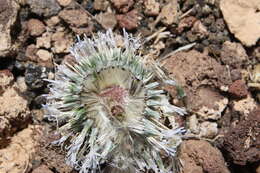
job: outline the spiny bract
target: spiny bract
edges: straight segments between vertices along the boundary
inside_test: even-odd
[[[140,44],[139,40],[129,35],[124,31],[123,42],[123,46],[117,46],[118,41],[110,29],[105,33],[98,33],[97,38],[91,39],[86,37],[82,40],[79,40],[71,49],[71,54],[75,56],[76,62],[59,65],[55,76],[55,80],[50,80],[50,93],[47,97],[47,103],[45,106],[46,116],[56,119],[60,125],[59,130],[63,137],[57,143],[61,145],[66,142],[67,158],[67,162],[82,173],[90,173],[102,172],[101,165],[105,164],[123,171],[132,172],[143,172],[146,170],[152,170],[157,173],[169,173],[173,171],[176,148],[181,143],[181,134],[185,131],[176,124],[171,129],[162,124],[159,120],[168,116],[174,116],[175,112],[182,115],[185,114],[185,110],[170,104],[168,96],[162,88],[165,85],[175,85],[175,81],[169,79],[156,63],[144,63],[144,59],[136,54],[136,50],[139,48]],[[165,161],[166,156],[171,159]]]

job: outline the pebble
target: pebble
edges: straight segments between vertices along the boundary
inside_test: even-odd
[[[195,114],[189,117],[189,129],[190,129],[192,133],[197,134],[198,134],[200,130],[199,127],[198,120]]]
[[[26,83],[25,82],[25,78],[20,76],[19,76],[16,81],[16,83],[18,87],[20,92],[26,92],[28,88],[27,87]]]
[[[32,44],[30,45],[28,45],[26,49],[25,55],[28,59],[29,57],[29,60],[34,61],[38,60],[37,59],[36,53],[38,49],[37,49],[36,45]]]
[[[12,42],[15,41],[11,39],[13,30],[15,33],[16,31],[14,30],[18,28],[15,25],[17,19],[17,15],[19,10],[19,5],[14,1],[1,0],[0,3],[0,57],[5,56],[13,52],[12,46]]]
[[[111,0],[111,1],[117,10],[123,13],[124,13],[128,12],[130,8],[134,5],[134,0]]]
[[[161,22],[165,25],[172,25],[174,23],[178,23],[180,13],[179,9],[179,5],[177,1],[178,0],[172,0],[172,1],[163,7],[160,14]]]
[[[185,1],[181,10],[182,10],[183,14],[184,13],[188,10],[192,8],[195,3],[195,1],[193,0],[185,0]]]
[[[202,8],[202,13],[205,17],[206,16],[212,13],[212,10],[210,6],[206,5],[205,4]]]
[[[202,20],[204,25],[207,26],[209,26],[215,22],[215,19],[214,15],[209,15],[207,18],[203,18]]]
[[[200,20],[197,20],[193,25],[192,29],[190,30],[194,33],[196,33],[199,38],[204,38],[209,34],[206,27],[204,26]]]
[[[240,68],[249,58],[246,52],[246,51],[240,43],[235,42],[225,41],[223,45],[222,44],[221,54],[220,58],[222,62],[226,65],[228,65],[232,68]],[[219,36],[218,38],[220,38]]]
[[[242,79],[242,74],[240,69],[232,69],[230,72],[231,77],[232,81],[234,81]]]
[[[257,109],[252,110],[248,115],[241,115],[237,123],[236,121],[236,125],[230,126],[228,131],[224,135],[223,148],[226,153],[227,157],[235,164],[243,166],[259,162],[260,160],[259,140],[260,124],[260,112],[259,105]],[[254,171],[249,171],[252,172]]]
[[[39,64],[40,64],[46,67],[51,67],[52,65],[52,61],[53,55],[52,53],[48,51],[43,49],[39,49],[36,54],[38,56],[38,60]]]
[[[136,29],[139,25],[139,15],[137,10],[133,10],[125,14],[116,15],[116,17],[120,27],[123,28],[128,29],[126,30],[131,30]]]
[[[60,23],[60,18],[57,16],[53,16],[47,20],[46,21],[47,26],[51,27],[51,28],[55,26],[59,23]]]
[[[27,68],[26,67],[25,76],[25,81],[27,85],[30,89],[37,89],[41,88],[45,86],[45,83],[43,79],[47,78],[47,75],[46,68],[41,66],[37,66],[33,64],[29,64]]]
[[[36,40],[36,47],[39,48],[44,48],[48,49],[51,48],[51,33],[47,32],[43,33],[41,37],[37,37]]]
[[[248,116],[250,112],[259,107],[259,106],[255,100],[250,93],[249,93],[246,98],[243,98],[238,100],[234,100],[232,104],[233,106],[234,111],[238,112],[240,114],[245,116],[246,117]]]
[[[198,38],[198,36],[191,31],[188,31],[186,34],[186,36],[189,42],[195,42]]]
[[[71,35],[63,31],[59,31],[51,35],[51,40],[53,44],[52,52],[53,51],[55,53],[68,53],[69,51],[70,46],[73,44],[73,40]]]
[[[48,17],[58,14],[58,13],[61,9],[61,8],[57,2],[56,0],[27,0],[27,2],[30,6],[31,7],[31,11],[39,15],[40,16]]]
[[[216,137],[216,136],[218,133],[217,123],[215,122],[211,122],[205,121],[206,122],[202,122],[200,125],[200,134],[198,134],[202,137],[209,138],[213,139],[212,138]]]
[[[12,73],[8,70],[7,69],[5,70],[0,70],[0,89],[1,91],[1,87],[5,87],[11,84],[11,83],[14,79],[14,77]]]
[[[217,30],[218,31],[224,31],[225,27],[225,23],[223,19],[217,19],[215,23]]]
[[[181,33],[185,30],[183,29],[187,29],[191,28],[196,21],[197,19],[195,17],[191,16],[187,17],[186,17],[182,19],[181,19],[178,25],[177,31],[179,32],[177,33]]]
[[[144,1],[145,10],[144,13],[150,16],[157,16],[159,14],[160,10],[160,4],[154,0],[148,0]]]
[[[101,13],[96,16],[96,18],[102,26],[103,27],[106,29],[110,29],[108,28],[114,29],[114,28],[117,24],[117,20],[115,14],[113,13],[107,12],[105,13]]]
[[[95,10],[106,11],[109,6],[109,1],[105,0],[95,0],[93,4],[93,7]]]
[[[229,87],[229,90],[228,91],[233,97],[238,98],[243,98],[247,97],[248,93],[247,87],[244,81],[242,80],[236,80],[236,81],[232,83]]]
[[[230,173],[225,163],[225,162],[224,158],[219,150],[211,145],[211,144],[205,141],[201,140],[187,140],[183,141],[179,149],[179,155],[178,160],[179,158],[182,168],[182,172],[185,173]]]
[[[89,18],[89,17],[85,11],[81,9],[66,9],[62,10],[59,14],[59,17],[64,20],[64,21],[72,26],[76,27],[87,26],[90,19]]]
[[[27,24],[28,30],[31,36],[40,36],[44,31],[45,33],[46,28],[45,30],[45,26],[40,20],[36,19],[30,19]]]

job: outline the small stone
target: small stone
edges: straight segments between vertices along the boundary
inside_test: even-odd
[[[0,151],[0,164],[1,162],[0,171],[2,173],[20,173],[25,172],[25,169],[29,170],[30,168],[31,170],[31,165],[30,161],[34,160],[37,151],[36,150],[37,146],[39,145],[38,142],[42,133],[42,127],[37,125],[30,125],[30,126],[20,131],[11,138],[7,147],[1,148]],[[12,102],[12,104],[14,103],[16,102]],[[45,173],[49,173],[51,172],[47,172]],[[14,123],[18,124],[17,122]]]
[[[38,56],[38,60],[39,64],[46,67],[50,67],[52,66],[52,62],[53,54],[48,51],[43,49],[39,49],[36,54]]]
[[[177,43],[181,45],[185,45],[189,44],[188,40],[182,36],[177,36],[176,40],[176,44]]]
[[[48,49],[51,48],[51,33],[47,32],[43,33],[41,37],[37,37],[36,40],[36,47],[39,48],[44,48]]]
[[[256,64],[255,63],[254,67],[250,73],[250,79],[252,83],[247,84],[249,85],[249,86],[257,89],[260,90],[259,84],[260,82],[260,63]],[[257,85],[258,83],[258,87]],[[255,85],[257,86],[254,86]]]
[[[205,17],[206,16],[212,13],[212,10],[210,6],[206,5],[205,4],[202,8],[202,13]]]
[[[77,27],[87,26],[90,19],[89,18],[89,17],[85,11],[80,9],[66,9],[62,10],[59,14],[59,17],[64,20],[64,21],[72,26]]]
[[[207,28],[202,24],[200,20],[197,20],[193,25],[192,29],[191,29],[194,34],[195,32],[197,36],[201,38],[205,38],[208,34]]]
[[[195,8],[196,2],[196,1],[191,0],[188,0],[184,1],[181,11],[182,10],[184,12],[189,11],[187,10],[192,9],[190,8],[194,6]]]
[[[60,18],[58,16],[54,16],[49,19],[47,20],[46,21],[47,26],[52,27],[56,26],[59,22],[60,24]]]
[[[187,29],[191,28],[197,19],[195,17],[191,16],[187,17],[186,17],[182,19],[181,19],[178,25],[177,31],[179,32],[177,33],[181,33],[185,30],[183,29]]]
[[[36,19],[30,19],[27,24],[28,30],[31,36],[38,36],[42,34],[45,30],[45,26],[40,20]]]
[[[238,98],[243,98],[247,97],[248,93],[247,87],[244,81],[242,80],[238,80],[234,82],[229,86],[229,90],[228,91],[233,97]]]
[[[200,124],[200,134],[198,134],[202,137],[209,138],[213,139],[212,138],[216,137],[216,136],[218,133],[217,123],[213,122],[210,122],[206,121]]]
[[[30,121],[30,112],[28,106],[28,102],[25,98],[20,95],[18,88],[18,87],[15,82],[14,84],[7,87],[5,89],[0,95],[0,147],[2,142],[4,142],[5,138],[10,136],[14,133],[21,129],[26,127]],[[0,162],[1,164],[1,159]]]
[[[189,42],[195,42],[198,38],[198,36],[194,33],[192,31],[188,31],[186,34],[186,36]]]
[[[93,7],[95,10],[106,11],[109,5],[109,1],[105,0],[95,0],[93,4]]]
[[[204,102],[197,111],[195,111],[199,116],[199,117],[204,119],[205,120],[216,120],[220,119],[223,112],[227,106],[228,104],[228,99],[222,96],[220,93],[213,90],[209,88],[200,88],[202,89],[198,89],[198,95],[200,100],[202,100],[199,102]],[[211,103],[207,103],[207,101],[209,102]]]
[[[224,144],[223,146],[227,154],[233,161],[233,163],[241,165],[245,165],[251,163],[255,163],[260,161],[260,152],[259,148],[260,134],[259,136],[260,128],[260,111],[259,106],[257,110],[257,107],[255,110],[251,111],[249,115],[246,115],[246,118],[244,118],[238,122],[235,126],[231,126],[229,130],[227,132],[224,137]]]
[[[137,28],[139,24],[139,15],[137,11],[138,10],[133,10],[125,14],[119,15],[116,16],[118,22],[120,27],[122,28],[126,28],[128,30],[132,30]]]
[[[111,0],[111,1],[117,10],[123,13],[124,13],[128,12],[130,8],[134,5],[134,0]]]
[[[62,31],[57,31],[59,32],[54,33],[51,38],[51,39],[53,43],[53,47],[52,49],[54,53],[68,53],[69,51],[70,46],[73,44],[73,40],[71,35],[66,33]]]
[[[18,77],[16,81],[16,85],[18,86],[19,90],[21,93],[26,92],[28,88],[25,82],[25,78],[23,77]]]
[[[154,0],[145,0],[144,3],[145,9],[144,13],[150,16],[157,16],[159,14],[160,10],[160,4]]]
[[[47,78],[47,73],[46,68],[41,66],[37,66],[33,64],[29,64],[27,68],[26,67],[25,76],[25,81],[27,85],[30,89],[38,89],[44,87],[46,84],[47,83],[43,80]]]
[[[172,1],[163,7],[159,16],[160,16],[161,20],[162,23],[166,25],[168,25],[177,24],[178,22],[180,13],[179,4],[177,1],[178,0],[172,0]]]
[[[73,1],[71,0],[57,0],[60,5],[65,7],[66,6],[67,6]]]
[[[33,170],[32,173],[54,173],[47,167],[49,166],[44,165],[40,165],[40,166]]]
[[[14,77],[12,73],[8,70],[0,70],[0,94],[1,92],[1,88],[4,87],[5,87],[11,84],[11,83],[14,79]]]
[[[225,23],[223,19],[221,18],[219,19],[217,19],[215,23],[216,27],[218,31],[224,31],[225,27]]]
[[[13,50],[12,48],[11,50],[12,44],[12,42],[11,33],[13,29],[16,29],[16,27],[11,27],[15,24],[17,15],[18,14],[19,6],[16,2],[17,1],[9,0],[0,0],[0,58],[5,56],[12,52]]]
[[[198,120],[195,114],[190,117],[189,118],[189,129],[190,129],[192,133],[197,134],[199,133],[200,129],[199,130]]]
[[[30,6],[31,7],[31,11],[39,15],[39,16],[43,16],[48,17],[58,14],[58,13],[61,9],[61,8],[57,2],[56,0],[42,0],[44,1],[36,0],[27,0],[27,2]]]
[[[260,0],[239,0],[241,1],[233,0],[221,0],[220,3],[220,8],[222,12],[224,18],[230,30],[235,36],[237,38],[241,41],[243,45],[247,46],[251,46],[255,45],[257,41],[260,37],[260,24],[259,20],[260,16],[259,9]]]
[[[49,72],[48,75],[48,79],[52,79],[51,80],[55,79],[55,74],[53,72]]]
[[[233,42],[227,41],[223,44],[221,51],[221,55],[220,57],[222,62],[227,65],[231,66],[233,68],[239,68],[249,59],[247,54],[245,50],[241,44]]]
[[[25,54],[26,57],[30,59],[28,60],[34,61],[38,60],[37,59],[36,53],[38,49],[37,49],[36,45],[32,44],[28,46],[27,46]]]
[[[183,141],[180,147],[180,151],[179,158],[180,161],[182,166],[182,171],[180,172],[187,173],[207,173],[205,172],[212,173],[230,173],[225,163],[225,161],[220,151],[209,143],[205,141],[199,140],[186,140],[188,141]]]
[[[247,97],[239,100],[235,100],[233,103],[233,107],[234,111],[235,111],[241,114],[242,115],[248,116],[248,114],[256,108],[259,106],[257,104],[253,97],[249,94],[248,93]]]
[[[105,29],[109,29],[109,28],[113,29],[117,24],[117,20],[115,15],[116,14],[107,12],[105,13],[101,13],[96,17],[99,22]]]
[[[214,15],[210,15],[206,18],[200,19],[202,20],[204,25],[207,26],[209,26],[216,23],[213,22],[215,22],[215,18]]]
[[[230,71],[230,73],[232,81],[234,81],[242,79],[242,74],[240,70],[238,69],[234,69]]]
[[[257,59],[259,63],[260,61],[260,46],[256,48],[255,47],[253,54]]]

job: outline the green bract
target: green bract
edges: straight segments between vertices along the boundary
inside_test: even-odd
[[[161,123],[159,119],[169,116],[174,116],[174,111],[181,115],[185,114],[185,110],[170,104],[169,99],[166,93],[161,87],[165,85],[175,85],[175,81],[168,78],[156,63],[144,64],[144,59],[135,54],[140,45],[138,40],[130,36],[125,31],[123,36],[124,46],[117,46],[117,40],[114,36],[111,30],[104,33],[99,33],[97,38],[91,39],[86,37],[82,40],[79,40],[71,49],[71,54],[75,56],[76,62],[70,64],[68,63],[58,66],[57,72],[54,80],[50,82],[50,93],[47,97],[47,103],[45,107],[47,117],[55,119],[62,124],[59,130],[63,137],[57,142],[60,144],[68,143],[67,152],[67,162],[82,173],[97,172],[102,172],[101,165],[106,164],[127,172],[142,172],[150,169],[155,172],[168,173],[173,172],[174,160],[176,149],[181,141],[181,134],[184,130],[179,128],[177,124],[170,129]],[[170,156],[167,162],[163,161],[164,156]]]

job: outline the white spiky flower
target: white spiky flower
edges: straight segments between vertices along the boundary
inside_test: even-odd
[[[117,40],[110,29],[105,33],[98,33],[98,37],[93,39],[85,38],[77,42],[71,49],[71,54],[75,56],[76,62],[72,64],[67,63],[59,66],[54,80],[50,80],[50,93],[47,97],[47,104],[45,105],[46,115],[58,121],[61,126],[59,130],[63,137],[57,142],[60,144],[69,143],[67,147],[67,162],[82,173],[90,173],[102,172],[100,165],[106,164],[124,171],[131,172],[143,172],[146,170],[152,170],[157,173],[168,173],[173,172],[173,159],[168,160],[166,164],[164,157],[174,158],[177,148],[181,141],[181,133],[183,133],[183,129],[175,125],[171,129],[162,124],[159,120],[167,116],[174,116],[174,111],[181,115],[185,114],[185,110],[176,106],[170,104],[168,96],[162,88],[165,85],[176,85],[175,81],[168,78],[156,63],[145,64],[144,59],[136,54],[136,51],[140,45],[139,40],[129,35],[124,31],[123,39],[124,43],[122,47],[117,46]]]

